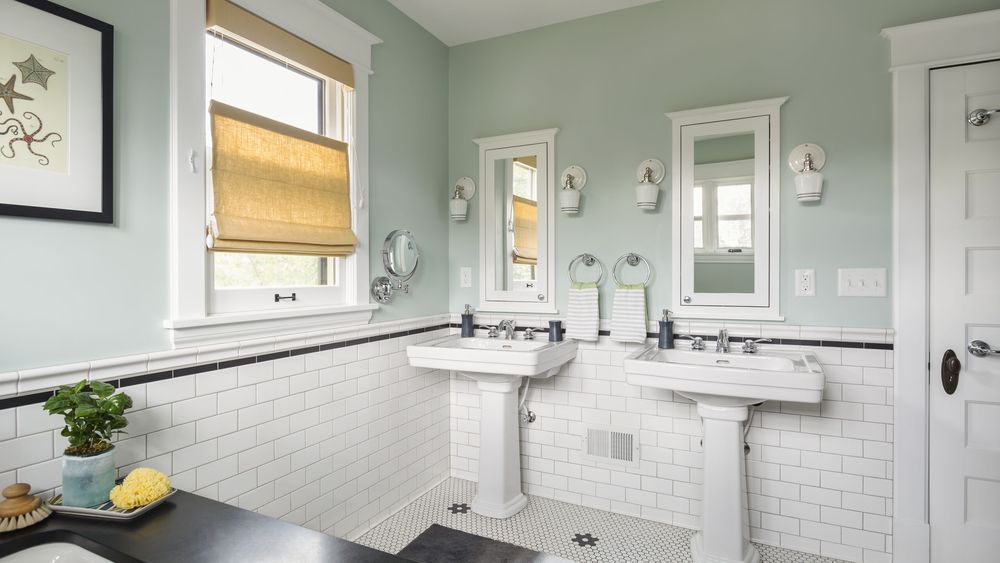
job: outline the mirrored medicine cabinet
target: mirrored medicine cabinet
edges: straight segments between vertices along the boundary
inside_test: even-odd
[[[556,128],[477,139],[473,141],[479,146],[479,174],[482,192],[479,197],[480,235],[480,299],[479,310],[499,312],[555,313],[554,272],[554,151]]]
[[[672,125],[673,269],[672,300],[675,313],[681,317],[774,320],[779,320],[779,211],[780,171],[778,167],[780,118],[780,108],[786,97],[668,113]]]

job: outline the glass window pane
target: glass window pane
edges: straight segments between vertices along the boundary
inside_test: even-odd
[[[513,264],[511,272],[513,281],[535,281],[535,266],[526,264]]]
[[[749,215],[752,213],[751,188],[751,184],[747,183],[745,184],[719,185],[716,190],[718,216],[730,215]]]
[[[215,287],[222,289],[283,287],[336,286],[336,259],[301,256],[291,256],[219,252],[214,253]]]
[[[703,188],[700,186],[695,186],[693,189],[693,213],[694,217],[698,218],[703,216]]]
[[[322,84],[320,80],[271,59],[262,56],[210,33],[206,42],[207,93],[209,98],[315,133],[322,133],[321,122],[321,100]]]
[[[694,220],[694,247],[699,249],[704,248],[704,222],[700,218]]]
[[[516,162],[513,164],[512,181],[514,195],[532,200],[537,200],[535,183],[536,173],[535,169]]]
[[[213,34],[208,33],[206,43],[207,94],[209,98],[315,133],[323,133],[323,83],[321,79],[307,74]],[[326,286],[336,285],[337,258],[227,253],[212,253],[214,276],[214,287],[219,289]]]
[[[718,223],[718,244],[719,248],[752,248],[752,223],[750,219],[742,219],[734,220],[720,219]]]

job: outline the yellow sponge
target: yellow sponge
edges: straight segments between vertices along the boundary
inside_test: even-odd
[[[110,492],[110,499],[116,507],[125,509],[143,506],[152,502],[170,492],[171,488],[169,478],[157,470],[149,468],[137,468],[130,472],[120,485],[115,486]]]

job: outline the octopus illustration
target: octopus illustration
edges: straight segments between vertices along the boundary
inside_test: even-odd
[[[27,151],[38,158],[38,163],[43,166],[47,166],[50,161],[49,157],[34,151],[33,147],[35,143],[43,144],[49,141],[52,145],[64,139],[59,133],[49,132],[40,137],[43,126],[42,120],[34,112],[24,112],[24,122],[13,116],[0,122],[0,135],[14,134],[14,136],[4,145],[0,145],[0,155],[6,158],[12,159],[16,157],[15,143],[23,142]],[[25,121],[31,127],[31,121],[37,121],[37,127],[29,133]]]

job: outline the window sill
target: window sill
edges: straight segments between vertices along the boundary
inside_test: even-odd
[[[694,263],[728,263],[732,264],[739,263],[754,263],[754,253],[746,253],[727,253],[723,254],[707,253],[703,254],[699,253],[695,253],[694,258]]]
[[[163,327],[169,331],[173,348],[179,348],[282,336],[338,327],[369,324],[374,311],[380,307],[376,304],[329,307],[303,308],[291,310],[267,311],[215,315],[197,318],[163,320]]]

